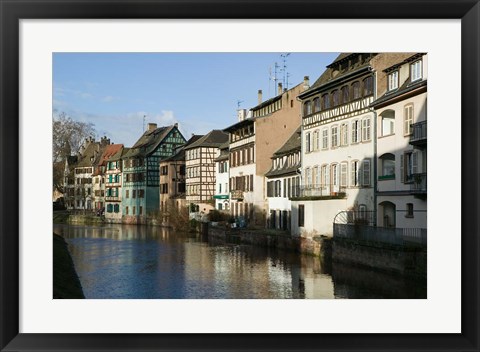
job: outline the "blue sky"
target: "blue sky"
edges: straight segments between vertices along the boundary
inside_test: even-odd
[[[99,136],[107,135],[115,143],[122,143],[128,147],[134,144],[143,132],[143,115],[147,123],[154,122],[161,126],[178,122],[181,131],[187,139],[192,133],[204,134],[213,129],[222,129],[236,122],[237,101],[242,101],[240,107],[247,109],[257,105],[257,91],[262,88],[264,101],[276,93],[269,71],[274,72],[274,64],[283,65],[282,53],[55,53],[53,57],[53,114],[64,112],[75,120],[94,123]],[[289,87],[299,84],[305,76],[309,76],[311,85],[339,53],[290,53],[286,59]],[[283,73],[278,69],[278,78],[283,82]]]

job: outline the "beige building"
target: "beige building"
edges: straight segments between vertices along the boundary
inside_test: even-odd
[[[215,160],[218,147],[228,140],[228,134],[220,130],[212,130],[212,131],[185,147],[186,181],[186,199],[187,203],[190,207],[190,213],[207,214],[210,210],[214,208],[215,180]]]
[[[405,54],[403,58],[392,64],[384,65],[382,70],[377,71],[378,84],[377,89],[378,98],[372,103],[377,117],[377,170],[378,180],[376,196],[377,208],[377,226],[407,229],[427,229],[427,73],[428,55],[420,53],[415,54]]]
[[[230,212],[235,217],[244,217],[252,224],[266,226],[268,203],[265,187],[265,174],[271,169],[271,157],[291,136],[301,123],[301,103],[296,99],[304,90],[308,89],[308,77],[305,77],[304,82],[284,92],[280,83],[277,96],[262,102],[262,92],[259,90],[258,105],[250,109],[249,117],[247,118],[245,113],[239,115],[239,122],[225,129],[229,134],[230,145],[229,149],[230,177]]]
[[[121,204],[122,200],[122,181],[123,177],[122,170],[122,163],[121,158],[128,152],[129,148],[124,148],[122,144],[121,146],[116,148],[116,152],[108,158],[106,165],[105,176],[105,221],[113,223],[121,223],[122,219],[122,208]]]

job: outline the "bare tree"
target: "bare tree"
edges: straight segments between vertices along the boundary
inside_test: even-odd
[[[95,134],[94,124],[77,121],[75,121],[64,112],[62,112],[55,117],[53,117],[53,162],[63,161],[68,156],[75,154],[79,151],[85,139],[90,136],[94,136]]]

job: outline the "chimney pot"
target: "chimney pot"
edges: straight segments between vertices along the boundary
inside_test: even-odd
[[[261,104],[262,102],[262,90],[258,90],[258,104]]]

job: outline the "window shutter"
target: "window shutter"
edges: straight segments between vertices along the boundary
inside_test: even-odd
[[[362,182],[363,186],[370,186],[370,160],[365,160],[363,161],[362,170],[363,178]]]
[[[351,163],[351,186],[356,186],[356,174],[357,170],[356,169],[356,162],[354,161],[352,162]]]
[[[341,163],[341,178],[340,185],[346,187],[347,185],[347,172],[348,166],[347,168],[347,163]]]
[[[400,179],[403,184],[405,180],[404,169],[404,154],[401,154],[400,157],[400,175],[401,179]]]

